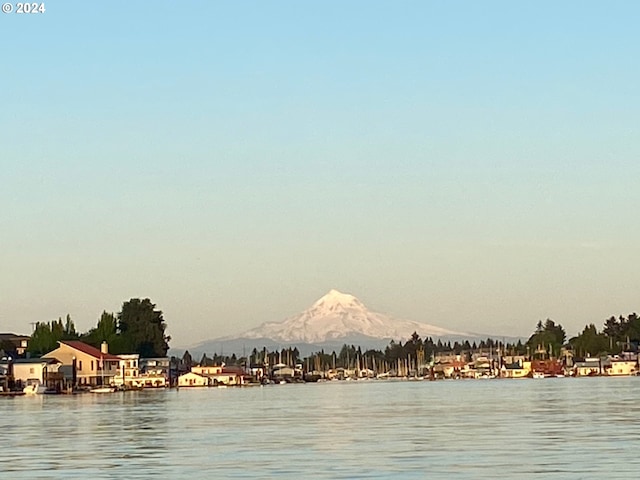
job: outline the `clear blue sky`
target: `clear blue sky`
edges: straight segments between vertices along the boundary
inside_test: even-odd
[[[30,322],[51,320],[70,313],[80,331],[94,326],[102,310],[118,312],[125,299],[148,296],[164,311],[174,347],[233,333],[297,313],[333,287],[355,295],[375,311],[455,329],[503,335],[530,335],[539,319],[553,318],[573,336],[588,322],[601,327],[605,317],[639,311],[640,221],[640,2],[504,2],[370,1],[254,1],[228,2],[206,1],[47,1],[44,15],[0,14],[0,331],[30,333]]]

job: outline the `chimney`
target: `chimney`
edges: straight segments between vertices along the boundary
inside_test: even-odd
[[[108,354],[108,345],[106,341],[103,341],[101,345],[101,353],[104,354]]]

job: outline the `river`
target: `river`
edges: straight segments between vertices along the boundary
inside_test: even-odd
[[[143,478],[184,479],[219,478],[340,479],[437,478],[484,479],[509,478],[597,479],[636,478],[640,469],[640,377],[617,378],[554,378],[530,380],[362,381],[238,388],[189,389],[96,394],[0,398],[0,478],[14,479],[91,478]]]

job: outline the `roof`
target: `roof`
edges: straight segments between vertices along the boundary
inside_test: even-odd
[[[61,345],[63,344],[81,352],[99,359],[114,360],[119,361],[120,359],[115,355],[107,353],[103,354],[100,349],[99,349],[80,341],[70,340],[58,341]]]
[[[32,357],[34,358],[22,359],[17,359],[13,360],[13,364],[35,364],[48,363],[46,364],[63,363],[57,359],[53,357]]]
[[[515,363],[504,364],[503,366],[505,369],[512,370],[523,370],[525,369],[524,366],[517,362],[513,362]]]
[[[28,340],[31,338],[28,336],[22,335],[18,335],[11,333],[0,333],[0,340]]]
[[[599,368],[600,366],[601,365],[597,362],[589,361],[577,361],[579,362],[574,362],[574,367],[579,368]]]

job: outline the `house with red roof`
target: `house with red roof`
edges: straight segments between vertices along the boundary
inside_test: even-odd
[[[66,374],[73,383],[78,386],[92,386],[109,385],[117,373],[120,361],[120,357],[108,353],[108,345],[104,341],[100,349],[96,348],[83,342],[74,340],[58,341],[58,348],[44,355],[43,358],[54,358],[60,361]]]

